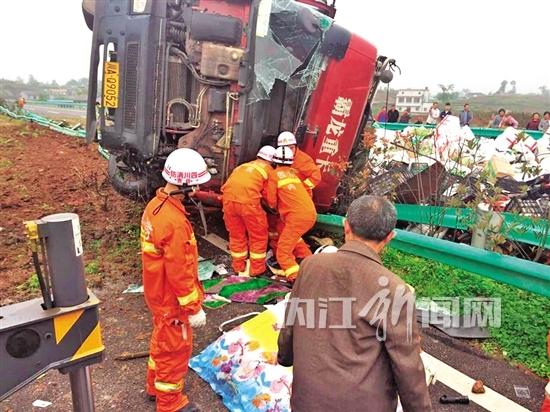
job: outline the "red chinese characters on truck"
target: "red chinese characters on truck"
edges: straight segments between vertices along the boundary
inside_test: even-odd
[[[361,131],[362,121],[371,87],[376,64],[377,52],[375,47],[360,37],[352,35],[349,46],[343,59],[339,60],[331,59],[320,78],[311,100],[306,119],[307,131],[302,147],[315,161],[322,171],[322,182],[314,191],[314,200],[319,212],[324,212],[330,209],[336,197],[340,180],[345,171],[345,165],[348,161],[357,138]]]

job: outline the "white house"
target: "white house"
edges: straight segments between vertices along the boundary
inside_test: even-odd
[[[432,103],[429,90],[427,87],[423,89],[401,89],[397,91],[396,102],[395,101],[396,107],[399,112],[403,112],[404,110],[409,109],[411,114],[422,114],[427,112],[433,102]]]

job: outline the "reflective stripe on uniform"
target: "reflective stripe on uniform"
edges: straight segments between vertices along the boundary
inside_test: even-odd
[[[255,260],[261,259],[265,259],[266,257],[266,252],[262,253],[258,253],[250,252],[250,258],[253,259],[257,259]]]
[[[181,297],[177,297],[178,301],[181,306],[185,306],[199,299],[199,293],[197,289],[195,288],[192,292],[185,296]]]
[[[295,265],[285,270],[284,271],[285,276],[287,276],[287,277],[299,271],[299,265]]]
[[[253,163],[250,163],[246,165],[251,167],[260,173],[264,180],[267,180],[268,176],[268,175],[265,169],[258,165]]]
[[[157,381],[155,381],[155,389],[161,392],[180,392],[183,388],[183,380],[177,383],[172,383]]]
[[[248,252],[246,251],[242,252],[238,252],[230,251],[231,256],[236,259],[246,257],[248,256]]]
[[[156,369],[156,365],[154,360],[149,356],[147,364],[149,369],[154,370]]]
[[[148,253],[156,255],[161,255],[160,251],[155,247],[153,243],[146,241],[142,241],[141,244],[141,248],[143,253]]]
[[[287,185],[296,183],[301,183],[301,180],[297,178],[293,177],[289,178],[286,178],[282,179],[277,183],[277,187],[280,188]]]
[[[315,186],[312,181],[308,178],[307,178],[302,182],[311,189],[313,189]]]

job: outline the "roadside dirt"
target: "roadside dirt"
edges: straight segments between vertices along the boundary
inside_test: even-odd
[[[0,116],[0,246],[0,306],[38,296],[38,291],[28,279],[34,273],[21,222],[59,212],[74,212],[80,214],[88,285],[101,300],[100,317],[105,348],[105,361],[92,367],[96,411],[154,411],[154,405],[143,398],[146,360],[114,361],[115,357],[125,352],[140,352],[148,349],[150,330],[150,317],[142,296],[121,293],[131,283],[140,283],[141,275],[139,252],[139,222],[142,206],[118,196],[105,181],[105,160],[98,154],[96,145],[85,146],[79,139],[64,136],[31,124],[12,121]],[[502,360],[490,359],[466,343],[450,339],[435,331],[424,333],[423,346],[426,351],[471,376],[482,379],[494,389],[533,411],[539,410],[545,381],[511,366]],[[0,411],[23,412],[43,409],[31,407],[36,399],[53,402],[45,411],[64,412],[72,410],[69,378],[55,371],[50,371],[0,404]],[[263,309],[256,305],[231,304],[220,309],[207,311],[207,326],[195,332],[193,353],[197,354],[220,335],[218,327],[221,323],[239,315]],[[207,384],[190,371],[186,380],[186,393],[206,412],[226,411],[222,402]],[[439,405],[438,400],[441,395],[456,395],[441,383],[430,389],[435,411],[483,411],[475,405]],[[228,255],[206,242],[199,240],[199,251],[202,256],[227,265]],[[209,226],[220,236],[224,235],[219,213],[208,215]],[[531,399],[515,398],[514,385],[530,387]],[[200,227],[196,227],[196,233],[202,233]]]
[[[23,221],[37,219],[52,213],[71,212],[79,214],[86,253],[87,274],[92,286],[100,286],[105,278],[104,274],[134,271],[133,267],[124,267],[125,259],[118,259],[120,266],[112,270],[100,263],[102,245],[116,243],[121,227],[131,230],[136,223],[135,217],[139,215],[139,207],[114,193],[106,180],[104,160],[99,156],[96,145],[85,145],[82,140],[62,135],[34,124],[8,120],[0,116],[0,246],[3,251],[0,261],[0,305],[9,304],[35,294],[31,284],[25,283],[34,273],[26,243]]]

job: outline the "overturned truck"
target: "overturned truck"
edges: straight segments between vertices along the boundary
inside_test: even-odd
[[[340,179],[345,172],[345,165],[362,142],[360,136],[369,115],[370,104],[379,83],[391,81],[394,61],[378,55],[376,48],[367,41],[334,23],[336,8],[325,1],[305,0],[115,0],[104,2],[83,1],[83,9],[87,24],[93,30],[87,120],[87,139],[99,139],[101,145],[110,152],[109,175],[114,186],[122,194],[133,197],[147,197],[160,183],[160,172],[167,155],[178,147],[192,148],[200,152],[206,160],[213,178],[199,196],[204,203],[217,203],[219,189],[233,168],[254,158],[261,145],[272,143],[281,130],[295,131],[301,147],[313,157],[323,172],[323,182],[315,189],[314,200],[320,212],[335,207]]]

